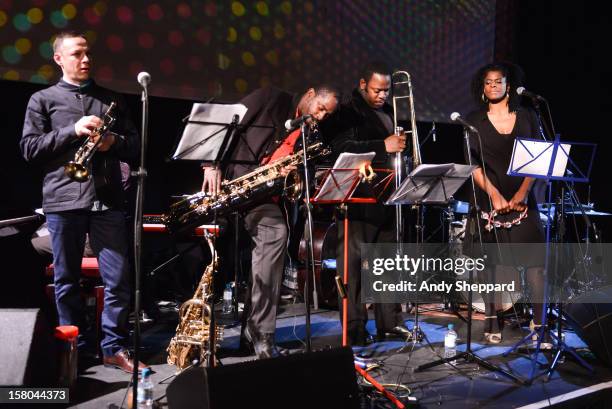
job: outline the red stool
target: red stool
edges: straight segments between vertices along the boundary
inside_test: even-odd
[[[97,348],[99,351],[102,334],[101,327],[101,317],[104,305],[104,286],[102,282],[99,270],[98,262],[95,257],[83,257],[81,267],[81,287],[82,295],[88,304],[93,298],[95,305],[96,342]],[[47,296],[55,306],[55,288],[53,283],[47,285],[46,290]],[[54,274],[54,267],[51,263],[46,269],[46,275],[52,278]]]

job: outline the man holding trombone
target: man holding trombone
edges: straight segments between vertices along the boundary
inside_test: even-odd
[[[330,133],[332,150],[337,154],[344,152],[356,153],[377,152],[372,163],[374,167],[390,168],[395,153],[402,152],[406,146],[406,136],[394,134],[393,108],[387,103],[391,87],[391,78],[390,71],[384,63],[372,62],[363,68],[357,89],[353,90],[350,100],[341,105]],[[348,341],[350,345],[365,345],[368,339],[366,325],[368,318],[365,305],[361,303],[361,265],[360,244],[365,243],[378,243],[395,242],[395,209],[382,203],[372,204],[349,204],[347,210],[350,222],[350,231],[348,241],[348,264],[349,278],[347,291],[348,303]],[[409,337],[411,331],[404,325],[400,304],[376,304],[374,309],[377,332],[377,338],[381,340],[389,336]],[[338,222],[337,272],[341,276],[344,269],[344,216],[339,214]]]
[[[129,120],[123,99],[117,93],[99,86],[90,78],[91,64],[90,48],[84,35],[76,32],[61,32],[54,39],[54,60],[63,72],[59,83],[32,95],[28,104],[20,147],[25,160],[41,166],[44,173],[42,206],[46,216],[52,243],[56,303],[60,325],[74,325],[83,330],[84,319],[79,281],[86,234],[89,233],[91,247],[98,258],[99,268],[105,287],[104,308],[102,315],[102,342],[103,364],[131,372],[134,364],[127,351],[128,330],[127,323],[130,300],[130,285],[124,192],[122,187],[120,161],[135,157],[139,148],[139,138],[134,124]],[[77,152],[92,152],[87,158],[81,158]],[[117,108],[113,113],[109,108],[117,102]],[[82,335],[78,343],[80,348],[84,346]],[[112,133],[106,128],[112,124]]]

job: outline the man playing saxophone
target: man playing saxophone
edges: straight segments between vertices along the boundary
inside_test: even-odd
[[[127,160],[136,156],[139,145],[139,137],[135,127],[128,117],[125,103],[120,95],[96,84],[90,77],[92,62],[88,42],[84,35],[76,32],[61,32],[54,39],[54,60],[62,71],[62,77],[58,83],[32,95],[28,104],[20,147],[26,161],[39,165],[44,173],[42,206],[46,216],[52,244],[54,268],[55,296],[60,325],[76,325],[83,329],[84,317],[79,283],[85,239],[88,232],[91,246],[98,260],[100,273],[105,286],[104,309],[102,315],[103,338],[101,342],[104,363],[131,373],[134,363],[127,352],[128,334],[127,322],[130,300],[130,286],[124,191],[122,187],[120,159]],[[93,142],[103,138],[93,159],[87,163],[89,176],[81,180],[75,180],[64,169],[67,163],[75,160],[75,154],[88,138]],[[103,118],[113,101],[117,101],[117,108],[112,114],[115,120],[112,132],[100,133],[106,123]],[[78,343],[81,351],[85,345],[82,336]]]
[[[310,114],[307,124],[311,126],[323,120],[336,110],[338,102],[338,93],[332,86],[322,85],[309,89],[301,95],[296,96],[273,87],[267,87],[256,90],[240,101],[249,109],[241,122],[243,132],[238,138],[230,159],[231,164],[225,169],[215,169],[209,166],[203,166],[204,175],[203,190],[212,195],[218,194],[222,176],[230,180],[248,173],[260,166],[269,163],[292,153],[299,136],[299,129],[287,133],[284,126],[286,120]],[[250,300],[246,301],[244,336],[252,345],[258,358],[267,358],[279,356],[279,350],[275,344],[276,314],[282,277],[288,233],[285,219],[278,204],[271,197],[253,204],[244,214],[244,225],[253,242],[252,253],[252,266],[250,288]]]

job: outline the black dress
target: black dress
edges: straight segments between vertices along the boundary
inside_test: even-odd
[[[485,169],[487,177],[505,199],[509,201],[520,187],[524,178],[520,177],[507,175],[515,138],[520,137],[537,139],[540,133],[537,118],[534,112],[525,108],[520,108],[516,113],[516,119],[514,127],[510,134],[500,134],[489,119],[486,110],[480,110],[470,113],[466,119],[478,129],[481,139],[480,144],[477,135],[470,134],[470,151],[473,164]],[[544,243],[544,235],[534,194],[530,191],[527,202],[528,208],[527,218],[522,220],[519,225],[515,225],[510,228],[497,228],[488,233],[484,228],[486,221],[478,215],[480,223],[483,243]],[[477,208],[488,213],[492,209],[488,195],[476,185],[476,194]],[[523,265],[541,265],[542,261],[541,255],[535,254],[531,257],[523,257]],[[519,212],[510,212],[509,214],[496,216],[495,219],[503,222],[512,220],[518,217]],[[478,239],[478,229],[472,229],[471,236],[465,238],[475,243]],[[470,201],[473,206],[474,199],[473,194]]]

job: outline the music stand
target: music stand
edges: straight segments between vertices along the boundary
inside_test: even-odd
[[[341,153],[336,161],[333,168],[327,170],[323,178],[323,182],[317,190],[311,200],[312,204],[339,204],[344,215],[344,250],[343,255],[344,265],[342,281],[336,275],[336,282],[339,294],[342,298],[342,346],[348,346],[348,296],[346,290],[348,283],[348,247],[349,217],[347,205],[352,203],[369,204],[377,203],[378,197],[352,197],[356,189],[363,180],[376,175],[371,172],[389,173],[376,185],[380,187],[380,193],[375,195],[380,196],[392,181],[393,172],[387,169],[371,169],[370,164],[375,155],[375,151],[363,154]],[[355,364],[355,370],[375,388],[393,403],[396,407],[401,408],[405,407],[398,399],[373,378],[362,368]]]
[[[415,169],[407,179],[392,196],[387,204],[403,203],[410,204],[447,204],[451,197],[471,175],[476,166],[470,165],[444,164],[442,165],[421,165]],[[516,376],[490,363],[476,355],[471,348],[472,311],[472,290],[470,289],[468,300],[468,312],[466,346],[466,350],[450,358],[442,358],[432,362],[418,366],[415,370],[417,372],[443,364],[450,364],[453,368],[460,370],[451,362],[461,359],[470,362],[474,362],[479,365],[490,370],[497,371],[516,381],[521,382]],[[419,332],[425,339],[429,343],[425,335],[418,326],[418,302],[415,311],[415,324],[413,330],[413,342],[419,342]],[[473,271],[469,270],[469,283],[471,286],[473,279]]]
[[[548,200],[551,204],[552,196],[552,180],[567,182],[588,182],[597,145],[591,143],[571,142],[561,142],[558,134],[552,142],[526,138],[516,138],[514,142],[513,151],[508,171],[508,175],[545,179],[548,185]],[[537,360],[545,334],[549,335],[556,344],[557,351],[550,366],[545,372],[548,380],[559,363],[562,356],[568,353],[577,360],[577,362],[592,373],[594,369],[587,363],[570,347],[562,340],[560,327],[557,334],[552,330],[548,328],[548,276],[550,253],[551,208],[549,206],[547,215],[546,234],[546,249],[544,271],[544,290],[541,326],[532,330],[521,340],[503,354],[505,356],[514,351],[537,335],[536,347],[532,358],[532,366],[528,383],[534,380]],[[585,147],[590,150],[588,157],[590,158],[586,169],[582,169],[570,154],[573,146]],[[572,169],[571,176],[565,175],[568,164]],[[559,315],[560,323],[562,320],[562,311]]]
[[[391,205],[403,204],[420,205],[430,204],[435,205],[443,204],[447,205],[452,198],[452,196],[465,182],[472,172],[475,166],[455,164],[452,163],[448,164],[421,164],[411,172],[404,181],[384,204]],[[432,350],[434,350],[425,334],[420,328],[419,323],[419,315],[418,298],[415,302],[415,320],[410,340],[414,342],[419,342],[424,338]]]

